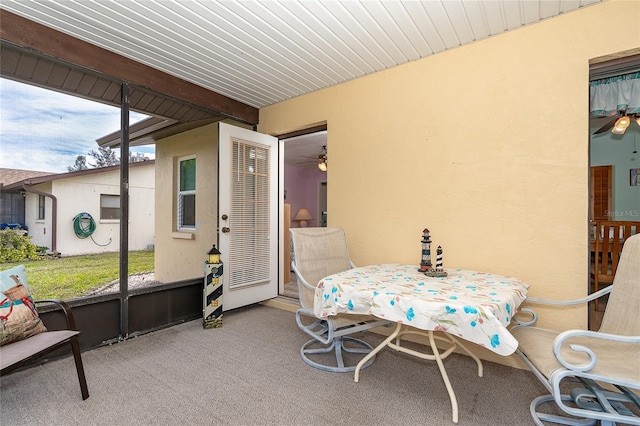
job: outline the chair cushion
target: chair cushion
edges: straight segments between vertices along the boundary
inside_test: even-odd
[[[567,362],[580,365],[588,362],[588,356],[584,353],[571,350],[568,344],[577,344],[585,346],[594,351],[597,357],[597,365],[588,373],[606,376],[616,380],[630,380],[635,383],[636,387],[640,388],[640,368],[638,368],[640,345],[585,337],[574,337],[565,342],[561,350],[561,354]],[[553,343],[559,332],[536,327],[516,326],[510,330],[519,343],[519,348],[547,379],[551,376],[554,371],[565,368],[557,361],[553,352]]]
[[[22,264],[13,268],[0,272],[0,292],[3,294],[0,297],[0,346],[30,337],[43,332],[47,331],[38,314],[34,303],[27,286],[26,270]]]

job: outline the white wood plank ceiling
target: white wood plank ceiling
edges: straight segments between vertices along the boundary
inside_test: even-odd
[[[302,1],[248,0],[241,1],[189,0],[142,1],[138,0],[1,0],[1,8],[255,107],[259,108],[492,36],[600,2],[596,0],[307,0]]]

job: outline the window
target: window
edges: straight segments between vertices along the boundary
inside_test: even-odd
[[[177,226],[178,230],[191,230],[195,229],[196,185],[196,161],[195,157],[187,157],[179,159],[178,182],[177,217]]]
[[[107,219],[111,219],[120,220],[120,196],[116,195],[100,194],[100,219],[103,220]]]
[[[38,208],[37,219],[40,220],[44,220],[45,218],[45,201],[46,199],[44,195],[38,195]]]

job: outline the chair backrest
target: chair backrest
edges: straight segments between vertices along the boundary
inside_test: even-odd
[[[304,309],[313,310],[313,301],[315,288],[320,280],[325,277],[354,267],[349,258],[346,235],[342,228],[311,227],[309,228],[290,228],[294,255],[292,262],[298,281],[299,296],[301,304]]]
[[[626,240],[605,311],[599,332],[630,336],[640,336],[640,234],[636,234]]]
[[[640,222],[626,221],[601,221],[596,222],[595,233],[595,264],[594,279],[598,282],[603,281],[607,283],[611,283],[616,273],[624,243],[630,236],[640,233]]]

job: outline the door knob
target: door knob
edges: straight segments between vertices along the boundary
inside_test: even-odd
[[[222,230],[223,233],[228,233],[230,232],[230,228],[226,227],[223,227]]]

